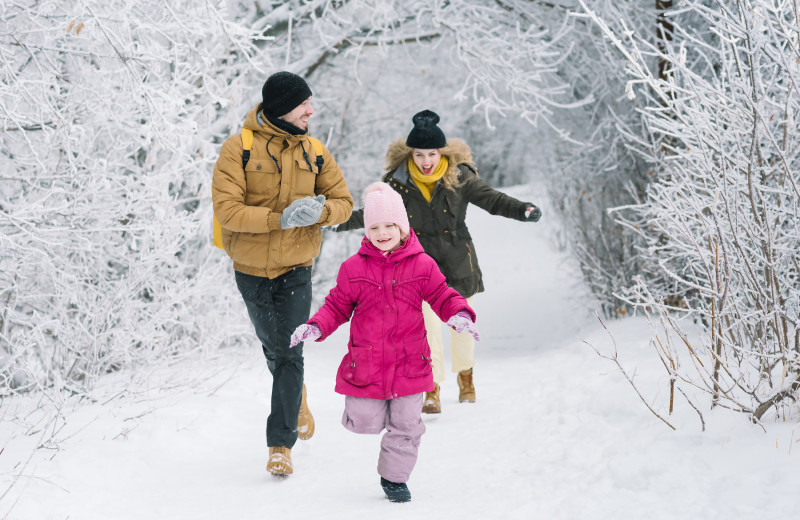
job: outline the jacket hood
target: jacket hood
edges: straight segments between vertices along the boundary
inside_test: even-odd
[[[302,134],[293,134],[277,126],[261,115],[260,110],[260,103],[250,110],[247,115],[242,126],[253,131],[285,138],[303,138],[309,134],[308,129]]]
[[[384,257],[383,252],[374,246],[367,237],[363,237],[358,254],[371,257],[381,258],[385,258],[387,262],[398,262],[407,257],[422,253],[425,253],[413,229],[409,229],[409,236],[403,245],[387,256]]]
[[[447,157],[449,162],[448,169],[443,176],[445,184],[450,185],[455,184],[459,173],[457,166],[463,163],[467,163],[474,167],[470,147],[461,139],[455,138],[453,139],[448,139],[445,147],[439,149],[441,154]],[[409,147],[405,144],[405,139],[401,138],[394,141],[390,144],[385,157],[386,170],[389,171],[395,170],[406,163],[406,162],[412,155],[413,149]]]

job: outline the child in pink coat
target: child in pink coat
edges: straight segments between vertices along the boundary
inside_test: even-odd
[[[378,471],[386,497],[393,502],[405,502],[411,499],[406,483],[415,464],[421,437],[425,430],[421,415],[423,395],[434,388],[429,347],[421,307],[426,300],[440,318],[459,332],[467,332],[479,339],[474,323],[476,316],[463,297],[447,285],[434,260],[424,252],[409,223],[401,196],[387,184],[378,182],[367,187],[364,194],[364,219],[366,234],[357,253],[343,263],[338,274],[336,286],[330,291],[318,312],[295,330],[291,340],[292,347],[306,340],[324,340],[343,323],[351,320],[348,350],[337,371],[335,392],[345,395],[345,408],[342,421],[345,428],[356,433],[378,434],[385,429],[378,461]]]

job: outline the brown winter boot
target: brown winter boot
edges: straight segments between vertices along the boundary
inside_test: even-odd
[[[298,438],[302,440],[309,440],[314,434],[315,428],[315,424],[313,416],[310,411],[307,404],[307,393],[305,384],[303,384],[302,391],[302,395],[300,409],[298,417],[298,427],[297,425]]]
[[[460,391],[459,396],[459,403],[467,402],[474,403],[476,399],[476,394],[473,382],[473,370],[472,368],[459,372],[457,378]]]
[[[439,395],[440,391],[439,383],[435,383],[435,389],[431,392],[425,392],[425,398],[423,404],[422,413],[432,414],[441,413],[441,408]]]
[[[292,451],[289,448],[281,446],[269,447],[269,456],[268,463],[266,468],[269,473],[276,476],[286,476],[292,474],[293,470],[290,452]]]

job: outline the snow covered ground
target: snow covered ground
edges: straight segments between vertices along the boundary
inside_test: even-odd
[[[578,278],[547,239],[549,210],[545,204],[543,220],[537,224],[509,221],[471,208],[469,219],[488,289],[476,301],[480,334],[475,375],[478,402],[459,405],[454,374],[443,385],[443,414],[424,417],[426,424],[418,463],[409,483],[414,501],[395,505],[384,499],[375,469],[380,437],[353,435],[340,425],[343,397],[333,392],[335,373],[349,332],[345,326],[325,342],[306,346],[306,375],[310,406],[316,418],[316,436],[294,448],[295,475],[282,480],[267,475],[264,430],[271,380],[258,346],[228,350],[149,374],[122,374],[103,383],[104,398],[69,413],[67,425],[58,425],[54,443],[29,457],[42,432],[24,434],[22,425],[35,423],[35,414],[23,414],[35,404],[23,399],[3,402],[0,414],[0,494],[16,483],[0,502],[0,517],[14,520],[169,519],[357,518],[562,519],[787,519],[800,517],[800,474],[797,470],[800,434],[797,421],[767,420],[766,431],[729,412],[703,410],[707,431],[701,432],[698,414],[684,401],[676,401],[673,432],[648,411],[614,365],[598,356],[587,344],[609,353],[615,341],[622,361],[652,405],[663,414],[667,380],[649,345],[650,328],[640,317],[608,323],[610,334],[600,325],[587,300],[575,289]],[[512,192],[525,200],[538,200],[521,187]]]

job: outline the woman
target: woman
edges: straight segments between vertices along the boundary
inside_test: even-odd
[[[401,195],[408,214],[409,223],[427,254],[435,260],[448,285],[460,293],[472,308],[475,294],[484,291],[481,271],[478,264],[475,248],[465,222],[468,204],[473,204],[492,214],[523,221],[538,221],[542,213],[534,204],[520,201],[492,188],[479,178],[472,161],[471,150],[461,139],[447,140],[438,125],[439,115],[429,110],[423,110],[412,117],[413,128],[405,140],[399,139],[391,143],[386,155],[387,171],[382,179]],[[458,374],[459,402],[474,402],[476,398],[473,377],[475,340],[468,334],[451,331],[451,363],[453,372]],[[426,393],[423,405],[423,413],[441,413],[440,384],[445,378],[440,320],[426,303],[422,303],[428,341],[430,345],[435,389]],[[353,211],[348,221],[338,226],[337,232],[364,227],[363,210]]]

